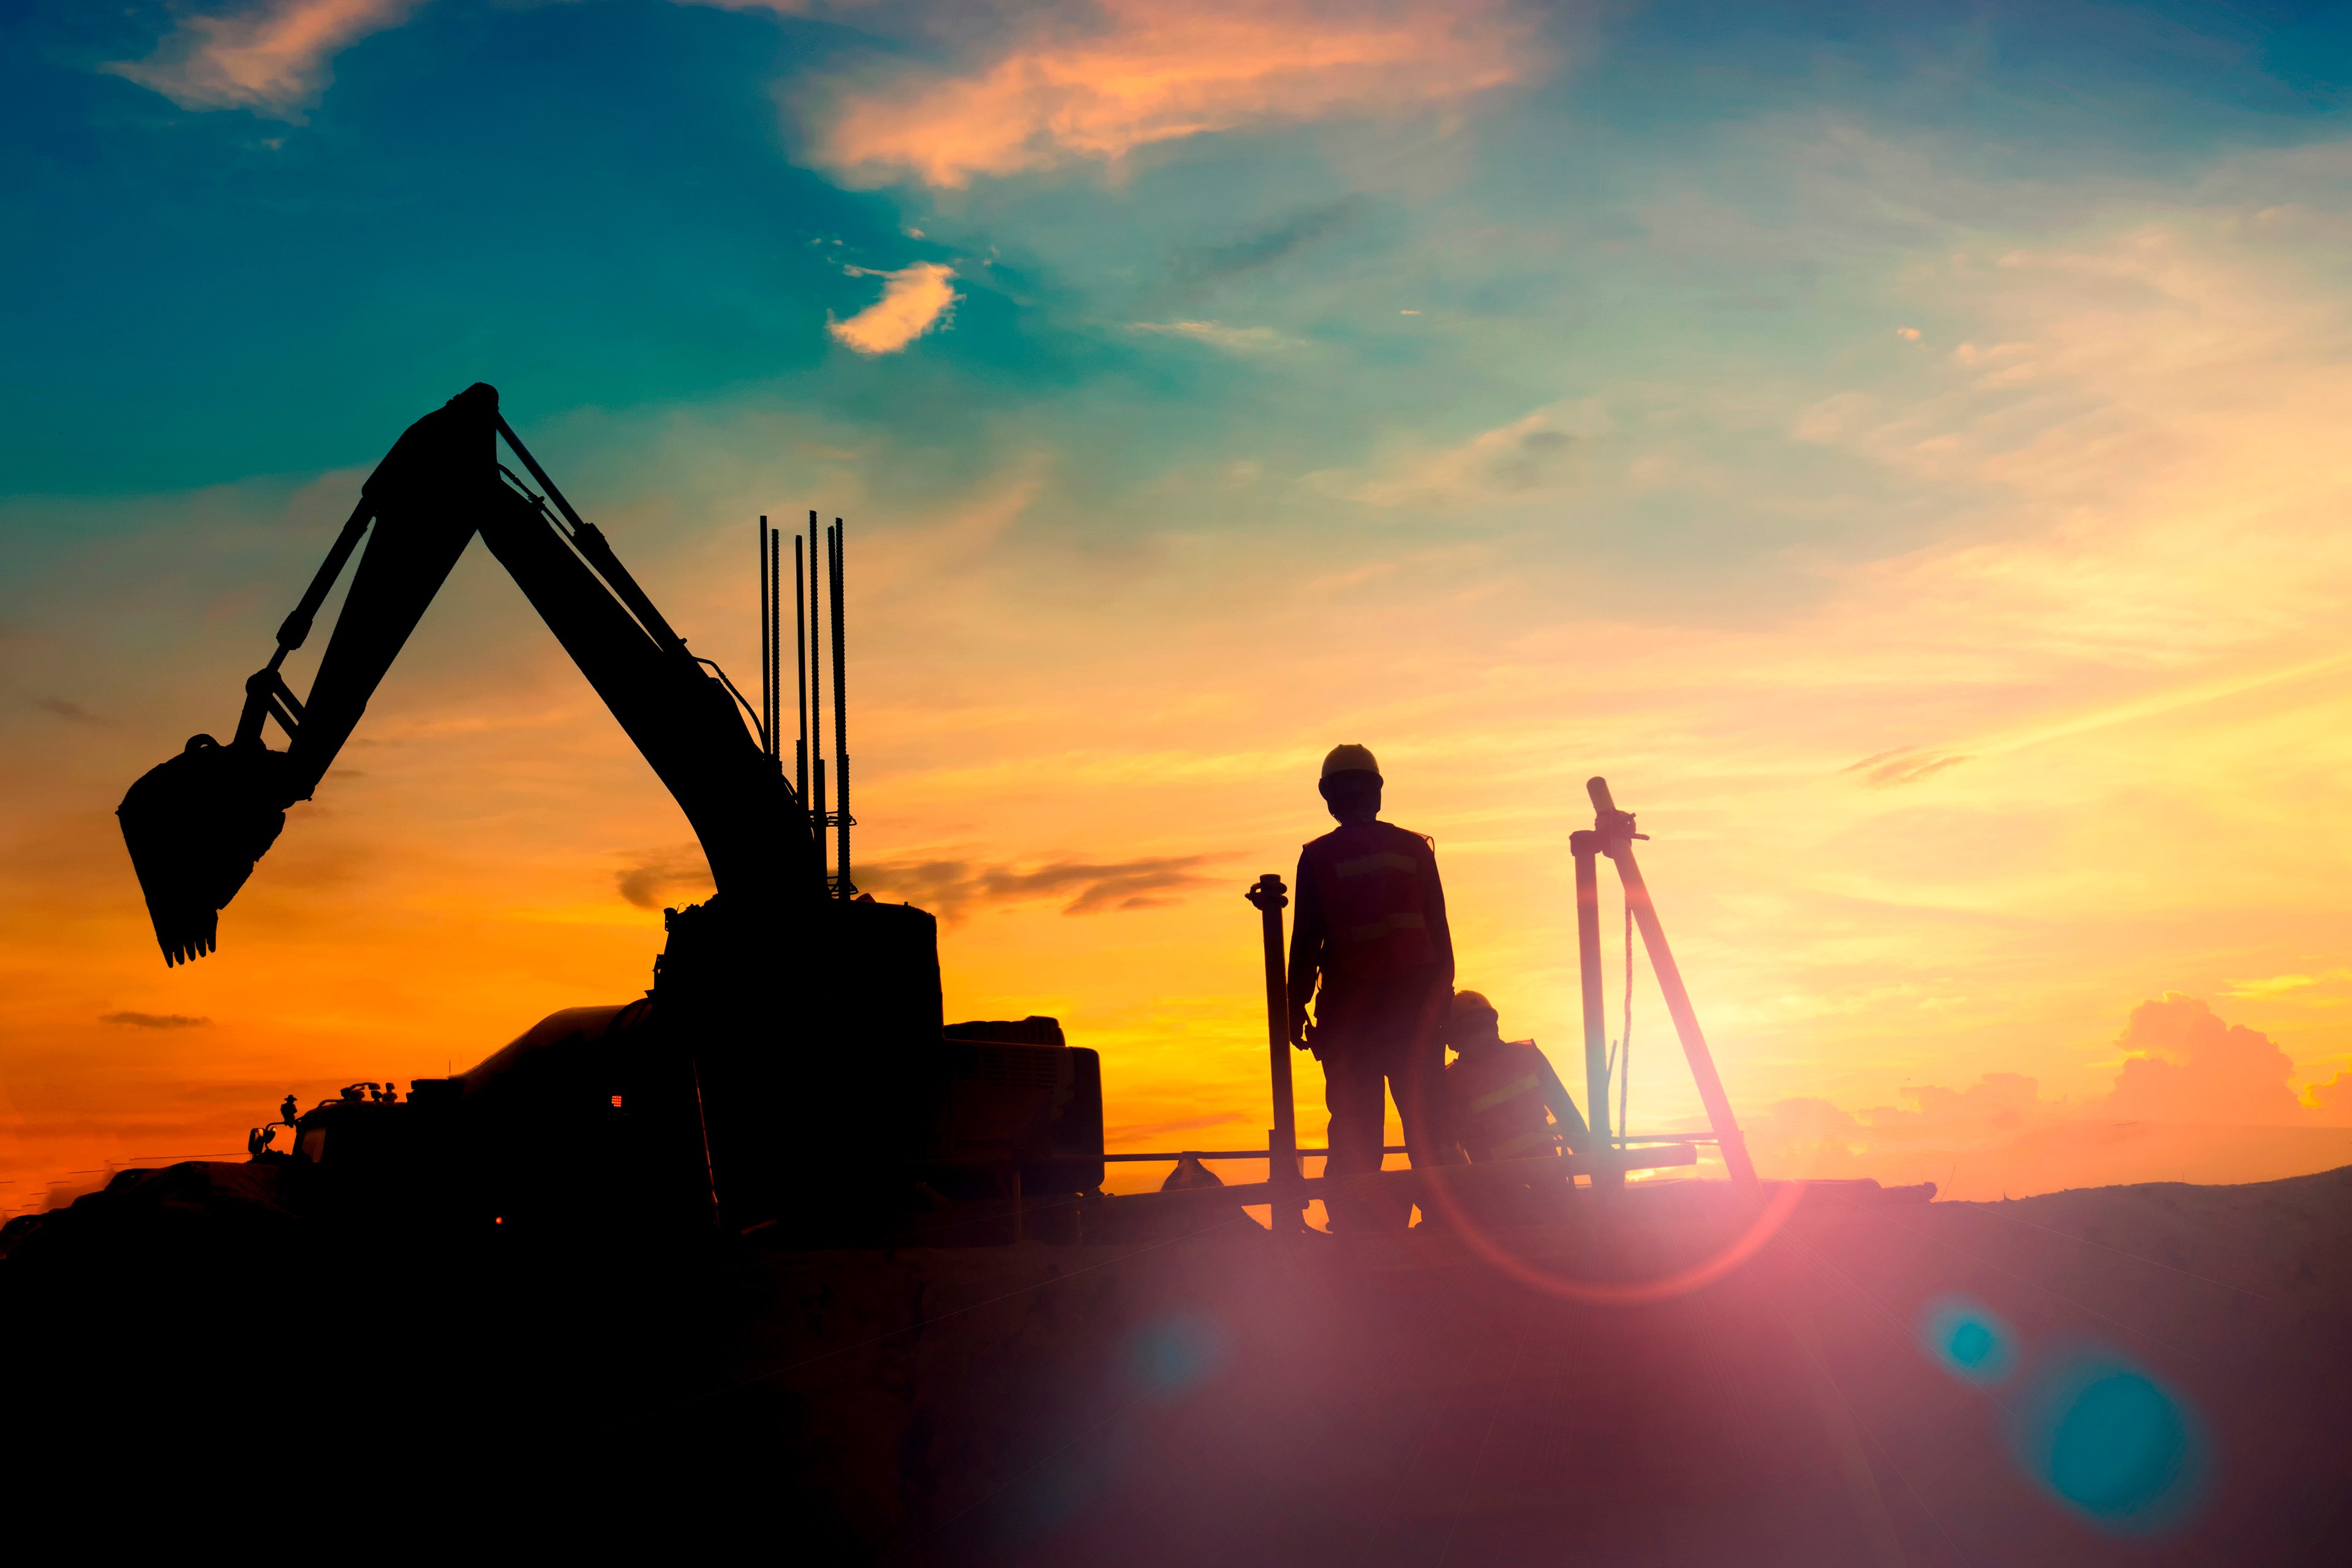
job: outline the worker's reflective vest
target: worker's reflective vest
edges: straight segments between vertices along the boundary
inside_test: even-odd
[[[1322,961],[1328,974],[1349,980],[1371,978],[1444,963],[1451,952],[1438,945],[1444,938],[1444,907],[1433,853],[1423,837],[1389,824],[1377,822],[1340,827],[1307,846],[1302,856],[1302,872],[1312,877],[1328,943]]]
[[[1542,1090],[1544,1058],[1531,1039],[1475,1047],[1445,1068],[1445,1086],[1450,1115],[1449,1133],[1475,1162],[1526,1157],[1549,1152],[1558,1131],[1551,1126]]]

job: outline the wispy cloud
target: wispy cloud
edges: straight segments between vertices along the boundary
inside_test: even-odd
[[[883,277],[887,280],[882,299],[847,319],[828,321],[828,331],[836,340],[858,353],[871,356],[898,352],[920,336],[940,327],[960,295],[952,289],[955,269],[941,263],[919,262],[896,271],[876,273],[855,268],[853,273]]]
[[[2352,977],[2352,971],[2336,970],[2322,975],[2286,973],[2262,978],[2234,982],[2228,986],[2226,994],[2234,998],[2264,1000],[2312,988],[2320,984],[2324,979],[2341,979]]]
[[[1167,322],[1129,322],[1131,331],[1193,341],[1231,353],[1246,354],[1265,353],[1297,345],[1297,341],[1269,327],[1234,327],[1213,321],[1181,321]]]
[[[101,1016],[98,1022],[114,1026],[163,1030],[171,1030],[210,1026],[213,1021],[208,1017],[170,1014],[153,1014],[133,1011],[120,1011]]]
[[[1216,881],[1205,872],[1213,856],[1139,858],[1113,862],[1055,861],[1030,868],[982,864],[958,858],[911,859],[871,864],[856,871],[859,885],[871,891],[902,897],[953,921],[976,905],[1066,900],[1062,913],[1078,915],[1151,909],[1180,901],[1181,896]]]
[[[1259,271],[1349,226],[1364,209],[1360,199],[1352,197],[1301,209],[1270,223],[1264,223],[1223,242],[1200,247],[1181,257],[1171,268],[1171,281],[1179,290],[1196,292],[1230,279]]]
[[[238,108],[298,123],[332,79],[331,63],[335,55],[365,37],[401,25],[424,0],[262,0],[261,4],[228,13],[187,15],[144,60],[110,63],[100,68],[163,94],[184,109],[198,110]]]
[[[1610,415],[1596,398],[1548,405],[1450,447],[1406,453],[1366,478],[1338,474],[1318,476],[1321,481],[1358,500],[1381,507],[1525,500],[1563,489],[1577,477],[1580,448],[1612,430]]]
[[[1456,100],[1521,79],[1538,66],[1527,22],[1495,0],[1398,0],[1331,8],[1297,0],[1103,0],[1095,28],[1079,32],[1062,16],[1027,22],[1019,37],[959,73],[912,73],[845,92],[819,110],[818,156],[829,166],[867,184],[910,176],[932,186],[964,186],[974,175],[1007,175],[1076,161],[1118,161],[1141,146],[1244,127],[1415,108]]]
[[[628,857],[630,863],[615,875],[616,889],[625,900],[640,909],[651,910],[662,907],[667,900],[676,898],[680,904],[709,896],[715,889],[705,856],[698,845],[689,844],[663,849],[637,852]]]
[[[79,704],[57,697],[46,697],[34,700],[33,706],[70,722],[91,725],[102,724],[102,721]]]
[[[1869,756],[1841,770],[1842,774],[1859,775],[1863,781],[1875,786],[1885,787],[1918,782],[1970,760],[1968,755],[1939,752],[1914,747],[1903,747]]]

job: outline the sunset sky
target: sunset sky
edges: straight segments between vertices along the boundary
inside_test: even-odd
[[[699,652],[756,678],[754,518],[846,517],[861,883],[940,913],[950,1018],[1052,1013],[1103,1057],[1114,1148],[1230,1145],[1267,1125],[1252,880],[1325,827],[1314,766],[1339,741],[1380,754],[1392,820],[1434,837],[1470,984],[1579,1081],[1568,843],[1598,773],[1654,837],[1642,856],[1727,1085],[1768,1172],[1933,1179],[1963,1197],[2126,1179],[2248,1180],[2352,1162],[2352,21],[2322,5],[1620,5],[1119,0],[1063,5],[299,0],[107,6],[23,0],[0,21],[0,1213],[43,1206],[123,1164],[232,1153],[284,1094],[465,1068],[553,1008],[639,994],[661,942],[659,908],[708,890],[685,821],[485,550],[470,550],[331,776],[226,915],[216,956],[163,967],[111,816],[128,784],[199,730],[221,733],[370,468],[406,424],[477,379]],[[1633,996],[1633,1121],[1690,1127],[1696,1099],[1646,976]],[[1302,1125],[1320,1142],[1320,1076],[1301,1058]]]

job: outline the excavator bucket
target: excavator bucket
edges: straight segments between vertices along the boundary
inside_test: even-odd
[[[233,899],[283,826],[285,755],[257,744],[222,746],[208,734],[192,738],[183,752],[147,773],[130,788],[117,814],[167,966],[191,961],[215,949],[218,911]]]

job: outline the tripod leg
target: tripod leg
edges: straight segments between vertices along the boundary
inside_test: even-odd
[[[1646,887],[1629,844],[1614,853],[1627,901],[1642,933],[1655,974],[1731,1179],[1751,1192],[1759,1187],[1759,1180]]]

